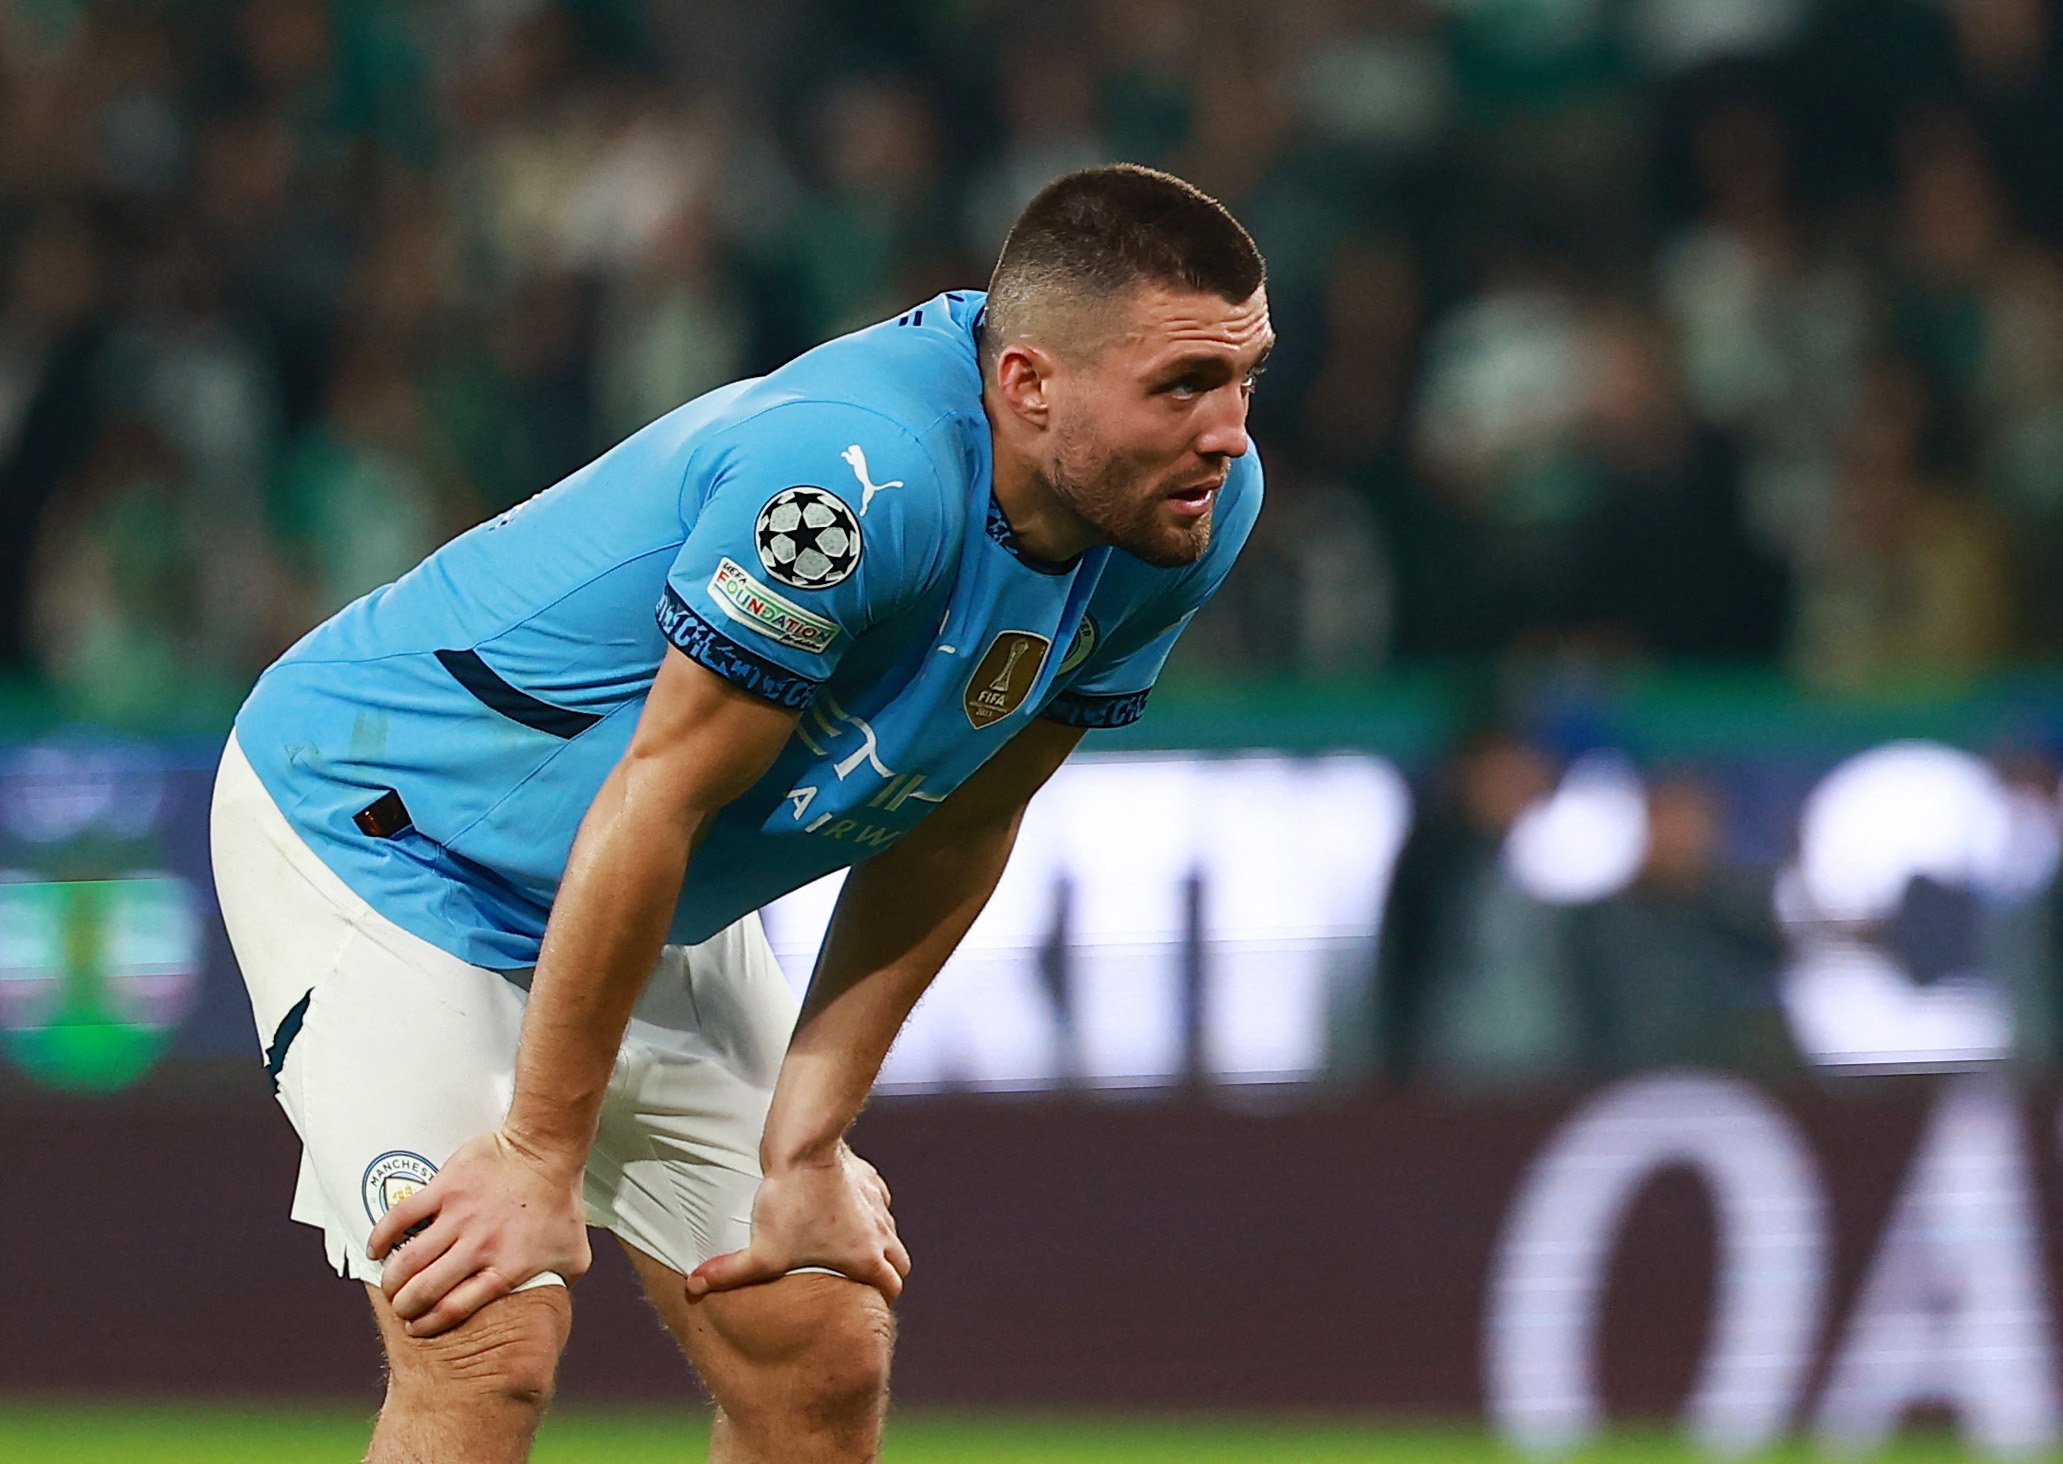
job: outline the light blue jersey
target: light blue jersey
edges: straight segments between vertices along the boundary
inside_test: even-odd
[[[991,494],[991,447],[974,339],[984,296],[953,291],[890,321],[814,349],[769,376],[723,387],[677,409],[527,503],[458,537],[401,579],[360,599],[304,638],[260,679],[235,724],[244,753],[290,822],[324,861],[386,918],[469,963],[506,970],[534,964],[575,833],[600,785],[624,752],[668,645],[750,692],[803,714],[770,772],[715,819],[688,868],[670,939],[696,943],[770,900],[893,844],[1034,716],[1092,728],[1135,720],[1181,628],[1228,571],[1260,508],[1261,470],[1253,453],[1235,461],[1216,505],[1213,544],[1197,564],[1170,571],[1100,546],[1059,567],[1021,558]]]

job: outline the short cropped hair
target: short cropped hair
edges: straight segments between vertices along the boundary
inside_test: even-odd
[[[1242,303],[1265,283],[1265,264],[1250,235],[1222,204],[1187,182],[1164,172],[1131,163],[1090,168],[1064,175],[1043,188],[1024,209],[1005,240],[990,283],[982,346],[983,369],[990,367],[1005,346],[1027,337],[1040,310],[1054,304],[1096,305],[1147,283]]]

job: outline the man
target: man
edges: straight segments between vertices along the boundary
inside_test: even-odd
[[[1179,179],[1115,166],[1062,177],[1031,202],[1006,243],[987,295],[954,292],[678,409],[525,505],[464,535],[313,632],[265,675],[241,714],[218,781],[214,839],[219,891],[280,1099],[305,1144],[293,1217],[322,1228],[336,1268],[366,1283],[390,1364],[372,1460],[514,1460],[526,1456],[571,1319],[565,1284],[588,1268],[587,1222],[613,1230],[719,1408],[712,1458],[733,1461],[871,1460],[880,1446],[894,1299],[909,1268],[880,1179],[843,1143],[897,1028],[993,891],[1026,802],[1089,728],[1133,720],[1185,621],[1222,581],[1258,510],[1262,482],[1244,427],[1252,381],[1272,343],[1260,256],[1231,215]],[[799,1017],[756,921],[767,900],[852,865]]]

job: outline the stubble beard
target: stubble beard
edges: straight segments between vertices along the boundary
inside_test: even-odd
[[[1142,485],[1149,481],[1146,471],[1122,455],[1091,451],[1086,443],[1064,440],[1049,469],[1051,487],[1076,514],[1093,527],[1106,542],[1154,567],[1172,569],[1191,565],[1201,558],[1210,543],[1215,504],[1189,524],[1171,524],[1160,516],[1164,497],[1158,486],[1148,492]]]

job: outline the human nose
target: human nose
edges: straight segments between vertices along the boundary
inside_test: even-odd
[[[1241,457],[1249,450],[1251,443],[1246,427],[1249,401],[1244,389],[1236,384],[1213,395],[1218,399],[1212,402],[1210,416],[1195,442],[1195,450],[1202,456]]]

